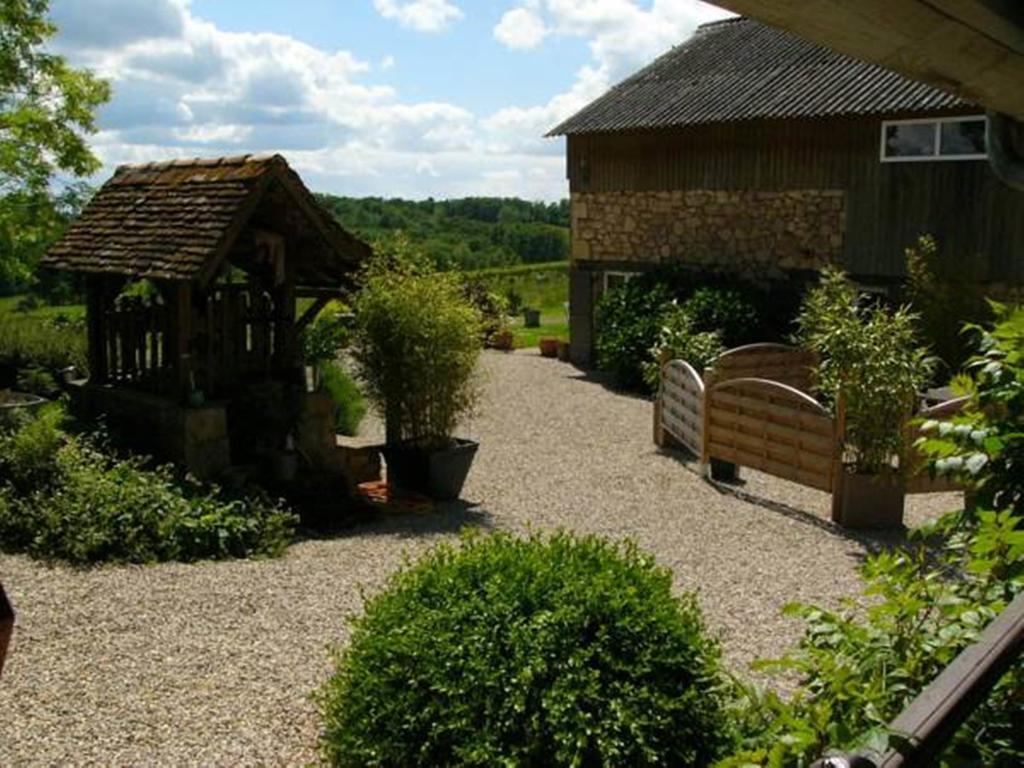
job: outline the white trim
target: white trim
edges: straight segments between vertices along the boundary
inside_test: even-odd
[[[947,123],[984,121],[986,126],[986,143],[987,141],[988,122],[985,114],[929,118],[915,118],[883,121],[881,125],[879,149],[879,158],[882,163],[917,162],[936,162],[982,160],[987,159],[988,155],[987,151],[983,153],[960,155],[941,154],[941,125]],[[912,124],[932,125],[934,134],[933,145],[933,153],[929,155],[907,156],[886,156],[886,135],[888,126]]]
[[[608,285],[608,280],[609,276],[620,277],[624,278],[624,283],[627,283],[642,273],[617,270],[607,270],[602,272],[602,284],[603,290],[606,294],[609,290]]]

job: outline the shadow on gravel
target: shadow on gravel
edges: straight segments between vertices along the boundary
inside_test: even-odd
[[[492,514],[472,502],[460,500],[455,502],[439,504],[432,509],[409,511],[395,511],[364,507],[332,522],[302,527],[296,534],[295,541],[331,539],[366,536],[396,536],[400,538],[413,538],[425,535],[440,534],[455,534],[468,529],[492,530],[494,526]]]
[[[599,386],[609,392],[621,397],[648,402],[652,402],[652,395],[618,388],[613,385],[609,376],[598,371],[581,369],[574,366],[567,366],[566,378],[572,380]]]
[[[723,495],[728,495],[747,503],[752,504],[805,525],[817,528],[839,538],[858,543],[865,551],[854,556],[860,560],[879,552],[905,546],[908,540],[906,529],[853,530],[844,528],[815,514],[744,490],[745,483],[741,478],[727,483],[706,479],[699,470],[698,457],[686,449],[658,448],[658,454],[675,460],[687,471],[697,476],[710,487]]]

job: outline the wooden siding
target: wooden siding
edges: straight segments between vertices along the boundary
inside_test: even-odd
[[[1024,282],[1024,192],[1014,191],[998,180],[985,160],[884,163],[879,160],[881,118],[784,121],[747,121],[659,131],[570,136],[568,143],[568,173],[571,192],[694,189],[745,189],[772,190],[840,189],[846,191],[847,201],[843,255],[844,266],[857,276],[887,278],[903,276],[903,250],[925,232],[938,238],[943,253],[958,259],[982,259],[977,278],[987,282]],[[886,120],[909,117],[903,114],[887,116]]]

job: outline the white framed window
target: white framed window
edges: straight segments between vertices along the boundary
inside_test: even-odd
[[[605,293],[615,289],[627,283],[637,276],[639,273],[622,271],[605,271],[603,274],[603,289]]]
[[[880,160],[885,162],[980,160],[987,157],[986,135],[987,131],[987,119],[982,115],[973,115],[923,120],[919,119],[883,121],[881,129]]]

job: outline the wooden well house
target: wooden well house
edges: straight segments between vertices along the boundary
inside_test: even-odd
[[[280,450],[309,431],[310,401],[299,346],[300,331],[330,299],[347,295],[361,261],[370,254],[370,247],[344,230],[318,202],[280,155],[178,161],[120,167],[43,261],[44,266],[86,274],[89,354],[89,378],[73,387],[73,406],[89,415],[102,414],[144,448],[202,474],[214,474],[233,461],[248,461],[253,452]],[[300,315],[297,309],[302,298],[313,300]]]

